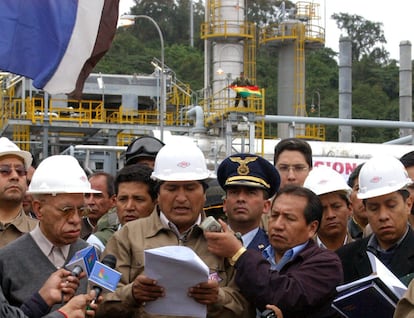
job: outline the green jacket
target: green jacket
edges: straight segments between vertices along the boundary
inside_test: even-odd
[[[97,229],[94,234],[102,243],[105,246],[114,233],[118,230],[120,224],[118,219],[116,207],[115,207],[111,209],[99,219],[96,227]]]

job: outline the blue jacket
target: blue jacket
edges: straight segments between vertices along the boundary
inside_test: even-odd
[[[246,247],[249,249],[253,249],[259,251],[261,251],[269,245],[268,236],[265,231],[261,228],[259,228],[259,229],[255,236],[248,246]]]

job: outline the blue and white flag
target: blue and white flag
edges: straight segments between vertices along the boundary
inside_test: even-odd
[[[36,88],[43,89],[52,94],[67,93],[80,98],[84,82],[96,64],[109,48],[115,34],[118,17],[119,0],[0,0],[0,69],[6,71],[28,77],[33,79],[33,84]]]

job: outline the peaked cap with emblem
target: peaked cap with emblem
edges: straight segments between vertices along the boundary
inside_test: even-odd
[[[240,154],[231,155],[222,161],[218,168],[217,175],[217,179],[220,185],[224,189],[233,186],[243,186],[261,188],[267,191],[270,197],[274,195],[279,188],[280,184],[280,176],[273,164],[261,157],[253,154],[240,153]]]

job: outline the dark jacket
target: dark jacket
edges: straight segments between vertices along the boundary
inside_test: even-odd
[[[236,263],[236,283],[244,296],[256,306],[261,311],[265,310],[265,304],[275,304],[282,310],[284,318],[314,318],[338,317],[337,313],[332,309],[331,304],[336,292],[336,286],[342,283],[343,275],[340,260],[334,252],[319,248],[313,240],[309,240],[307,246],[291,261],[286,264],[280,271],[270,270],[270,263],[264,259],[260,253],[253,250],[247,250]]]
[[[355,241],[342,247],[336,251],[340,258],[342,263],[344,274],[344,282],[347,283],[353,281],[371,274],[372,272],[371,266],[366,252],[368,243],[370,237]],[[389,269],[399,278],[411,273],[414,272],[414,231],[410,228],[405,238],[397,248],[391,262]]]
[[[259,228],[259,229],[255,236],[248,246],[246,247],[249,249],[258,250],[256,251],[261,251],[269,245],[268,237],[265,231],[261,228]]]

